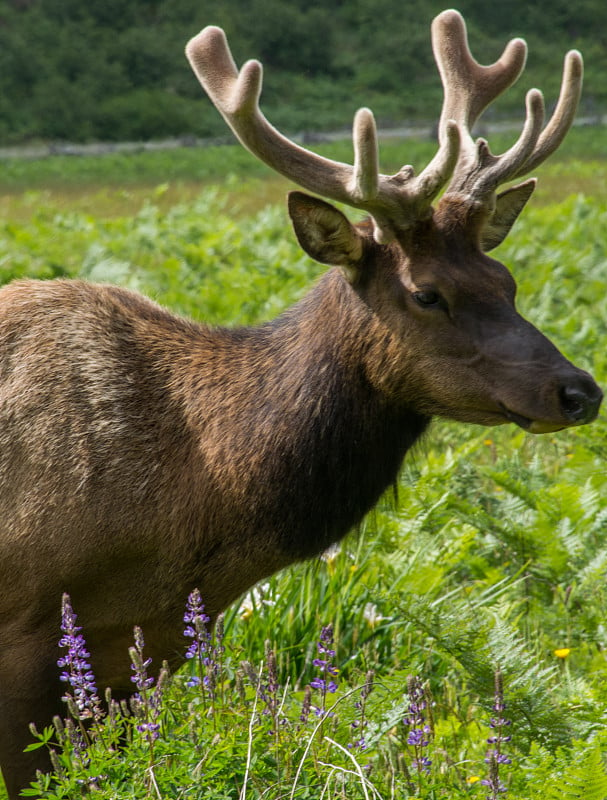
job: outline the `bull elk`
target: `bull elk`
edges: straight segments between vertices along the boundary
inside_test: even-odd
[[[0,761],[11,799],[42,764],[39,752],[24,754],[30,720],[43,725],[62,710],[56,647],[61,593],[69,591],[84,627],[99,685],[128,692],[130,672],[127,654],[135,622],[143,627],[153,660],[179,662],[181,605],[191,588],[198,586],[212,619],[256,581],[293,562],[319,554],[359,522],[395,480],[404,457],[435,415],[488,426],[510,422],[537,434],[593,421],[603,395],[590,375],[574,366],[514,308],[515,283],[506,267],[484,254],[502,241],[535,188],[531,178],[498,193],[498,186],[528,174],[558,148],[573,120],[581,86],[583,61],[576,51],[566,56],[561,94],[552,117],[544,128],[542,93],[528,92],[526,120],[517,142],[499,158],[469,132],[484,108],[517,79],[524,65],[527,47],[522,39],[511,40],[498,62],[482,67],[470,54],[463,17],[451,9],[433,20],[433,46],[445,92],[437,154],[418,176],[409,165],[393,175],[379,174],[376,129],[371,111],[363,108],[354,116],[354,166],[327,160],[292,143],[270,125],[258,107],[262,66],[251,60],[238,72],[221,29],[209,26],[187,44],[187,55],[199,80],[242,144],[273,168],[308,190],[368,212],[368,220],[354,226],[329,203],[296,191],[289,195],[289,212],[299,244],[313,258],[332,267],[305,298],[275,320],[251,329],[213,329],[177,317],[145,298],[120,288],[69,280],[13,282],[0,291]]]

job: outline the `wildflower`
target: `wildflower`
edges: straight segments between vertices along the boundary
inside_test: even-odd
[[[351,728],[358,736],[349,747],[355,747],[361,750],[365,750],[367,746],[365,738],[365,730],[367,725],[366,712],[366,703],[369,696],[373,690],[374,680],[375,674],[373,670],[369,670],[366,674],[364,683],[361,689],[361,698],[359,702],[355,703],[355,707],[359,712],[359,719],[354,720],[351,724]]]
[[[481,780],[479,776],[478,776],[473,775],[466,778],[466,782],[470,785],[472,785]]]
[[[158,683],[154,692],[149,691],[154,683],[154,678],[148,675],[148,668],[152,662],[151,658],[145,659],[143,653],[145,644],[141,627],[135,626],[134,631],[135,646],[129,649],[133,674],[130,679],[135,685],[138,691],[131,699],[132,710],[139,721],[136,726],[137,730],[146,735],[152,754],[154,740],[158,738],[160,726],[156,723],[160,710],[161,695],[168,678],[168,668],[165,663],[158,677]]]
[[[326,564],[328,572],[332,576],[335,572],[337,559],[341,551],[341,546],[339,543],[335,543],[322,553],[320,557]]]
[[[571,648],[558,648],[553,651],[555,656],[560,659],[564,659],[568,657],[571,652]]]
[[[275,727],[277,722],[277,716],[280,703],[278,693],[279,689],[278,676],[278,672],[275,653],[269,640],[265,642],[266,668],[267,683],[260,685],[260,694],[266,705],[265,714],[269,714],[272,717]]]
[[[506,765],[511,763],[511,759],[501,751],[502,744],[510,741],[512,736],[504,734],[504,729],[511,725],[511,721],[503,716],[507,706],[504,701],[502,672],[498,668],[495,673],[495,691],[493,709],[495,716],[490,719],[490,726],[495,733],[487,738],[487,742],[492,746],[486,753],[485,761],[489,766],[489,777],[481,780],[481,784],[489,788],[491,794],[486,796],[488,800],[496,800],[498,794],[508,790],[500,779],[500,765]]]
[[[302,704],[300,715],[300,721],[302,725],[306,725],[308,721],[311,708],[311,700],[312,690],[309,685],[305,687],[304,694],[304,698]]]
[[[210,639],[210,634],[206,626],[210,621],[210,617],[204,613],[204,606],[202,602],[199,590],[195,589],[189,595],[183,620],[186,624],[184,631],[184,636],[194,639],[188,648],[185,655],[189,659],[196,657],[203,660],[203,654],[208,652]]]
[[[369,624],[371,628],[375,628],[375,626],[386,618],[379,613],[376,605],[372,603],[367,603],[363,611],[363,617],[368,624]]]
[[[144,660],[143,655],[143,650],[145,645],[141,628],[135,625],[134,632],[135,647],[129,648],[129,653],[131,657],[131,668],[134,674],[131,676],[131,680],[136,686],[139,692],[144,692],[152,686],[154,681],[153,677],[147,676],[147,669],[151,663],[150,658]]]
[[[79,632],[82,628],[76,625],[76,616],[72,608],[69,595],[65,593],[62,599],[62,616],[61,629],[63,633],[58,646],[68,648],[67,654],[58,660],[57,665],[64,670],[59,677],[73,688],[73,695],[67,692],[62,698],[72,710],[77,720],[81,721],[92,718],[97,721],[103,717],[94,677],[88,659],[90,655],[86,648],[84,637]]]
[[[313,659],[313,665],[319,669],[320,675],[316,677],[310,682],[309,686],[320,691],[322,702],[321,706],[310,706],[318,717],[323,717],[327,715],[325,708],[326,704],[326,697],[328,693],[336,693],[338,686],[337,681],[333,679],[339,674],[337,668],[332,664],[331,660],[335,655],[335,651],[333,648],[333,626],[330,624],[321,629],[320,639],[317,643],[317,649],[320,657]]]
[[[414,748],[415,757],[412,763],[414,768],[420,773],[429,773],[431,765],[431,759],[424,754],[423,749],[429,745],[432,730],[426,719],[424,712],[428,706],[424,688],[419,677],[409,676],[407,680],[407,690],[409,701],[407,715],[402,721],[409,729],[406,744]]]
[[[508,791],[506,787],[499,778],[499,765],[496,759],[492,757],[490,764],[490,771],[489,778],[483,779],[479,782],[490,789],[491,794],[486,796],[487,800],[496,800],[498,794]]]
[[[146,733],[150,734],[153,738],[158,738],[159,735],[160,725],[156,723],[148,722],[143,722],[135,726],[139,732]]]
[[[69,741],[78,759],[86,770],[90,765],[90,757],[87,750],[88,742],[87,734],[82,726],[77,727],[73,719],[70,717],[65,720],[66,740]]]
[[[250,619],[257,610],[262,606],[268,606],[270,607],[275,605],[275,601],[268,598],[265,595],[269,588],[270,584],[266,582],[260,586],[257,586],[247,593],[242,601],[238,612],[241,619],[246,620]]]

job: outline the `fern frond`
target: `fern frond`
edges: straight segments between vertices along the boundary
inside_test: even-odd
[[[580,757],[569,762],[563,770],[546,779],[544,797],[548,800],[597,800],[604,800],[607,796],[607,773],[599,747],[595,745]]]

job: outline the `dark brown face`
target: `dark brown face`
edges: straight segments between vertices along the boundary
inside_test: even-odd
[[[400,340],[406,357],[403,366],[408,393],[415,386],[413,397],[417,410],[462,421],[491,425],[513,422],[532,433],[543,433],[590,422],[597,416],[603,393],[589,374],[570,363],[550,341],[515,310],[516,283],[506,268],[481,252],[473,237],[465,236],[450,225],[445,231],[438,219],[426,222],[413,232],[406,242],[379,251],[380,246],[371,244],[380,263],[374,277],[365,290],[370,304],[375,305],[386,323]]]
[[[516,283],[504,265],[483,254],[479,243],[487,230],[485,211],[457,198],[443,198],[434,214],[402,234],[399,241],[386,246],[374,242],[371,224],[351,225],[341,212],[320,200],[294,191],[289,198],[289,209],[298,239],[303,248],[320,262],[341,266],[353,288],[386,331],[373,334],[385,349],[380,353],[368,342],[368,370],[371,381],[420,413],[487,425],[513,422],[532,433],[543,433],[590,422],[597,416],[603,394],[590,375],[571,364],[544,335],[517,313],[515,306]]]

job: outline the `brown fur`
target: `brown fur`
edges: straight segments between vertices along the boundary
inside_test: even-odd
[[[299,239],[314,257],[338,263],[301,302],[271,323],[253,329],[212,329],[176,317],[148,300],[123,289],[75,281],[17,282],[0,289],[0,762],[13,799],[41,760],[41,751],[23,756],[30,720],[42,726],[61,710],[57,644],[61,595],[69,591],[87,637],[99,686],[128,692],[130,671],[127,652],[134,623],[143,626],[151,658],[179,663],[183,648],[180,622],[186,594],[198,586],[212,619],[256,581],[299,559],[313,556],[346,534],[394,481],[405,454],[436,414],[489,425],[505,422],[504,408],[549,431],[595,417],[601,393],[588,375],[575,368],[513,308],[514,282],[505,268],[479,252],[477,223],[460,219],[463,210],[441,208],[397,244],[375,244],[368,224],[355,227],[327,204],[295,193],[291,199],[291,212]],[[573,386],[584,399],[585,413],[574,420],[562,399],[562,386]],[[414,293],[428,285],[440,292],[446,308],[421,308]]]

